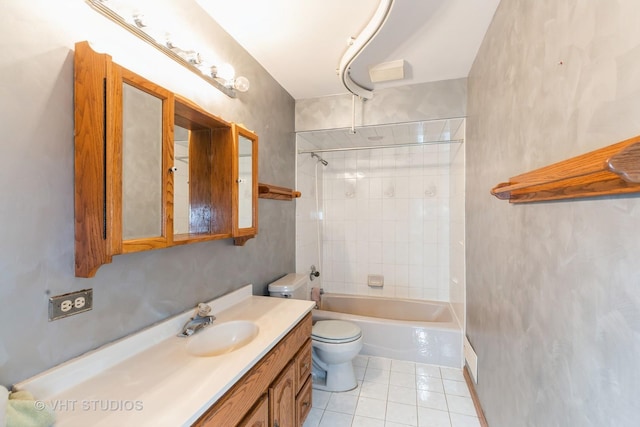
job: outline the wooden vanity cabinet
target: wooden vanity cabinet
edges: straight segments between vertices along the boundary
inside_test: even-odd
[[[310,312],[268,353],[226,393],[214,404],[194,423],[192,427],[249,426],[256,427],[264,425],[271,427],[298,427],[302,425],[311,407],[311,363],[310,340],[312,324]],[[268,424],[264,424],[265,410],[265,403],[268,410]],[[298,369],[309,365],[308,371]],[[306,378],[301,376],[306,372]]]
[[[264,394],[256,404],[249,414],[238,424],[238,427],[269,427],[269,414],[268,395]]]

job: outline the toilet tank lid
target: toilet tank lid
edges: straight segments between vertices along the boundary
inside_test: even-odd
[[[306,274],[290,273],[268,285],[268,292],[290,292],[294,291],[307,283],[308,279],[308,275]]]

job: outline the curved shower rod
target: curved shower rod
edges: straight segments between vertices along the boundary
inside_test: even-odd
[[[355,82],[350,75],[350,68],[353,62],[364,49],[374,38],[387,20],[395,0],[380,0],[378,7],[371,20],[360,34],[356,38],[352,43],[343,56],[339,65],[338,72],[341,80],[348,91],[355,95],[365,99],[370,99],[374,96],[372,90],[364,87]]]

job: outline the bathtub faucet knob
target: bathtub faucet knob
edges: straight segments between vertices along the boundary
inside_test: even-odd
[[[311,281],[320,276],[320,272],[316,269],[315,265],[312,265],[311,267],[311,271],[309,276]]]

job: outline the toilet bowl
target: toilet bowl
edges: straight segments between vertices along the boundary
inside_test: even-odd
[[[316,321],[312,328],[313,388],[329,391],[348,391],[358,386],[352,362],[354,357],[359,353],[363,345],[362,332],[358,326],[350,322],[334,320]]]
[[[363,342],[361,329],[355,324],[347,321],[329,320],[324,320],[313,323],[311,338],[312,344],[312,387],[321,390],[336,392],[352,390],[357,386],[357,382],[352,361],[362,348]],[[297,299],[310,299],[310,290],[308,286],[309,276],[305,274],[296,274],[292,273],[268,285],[270,296]]]

